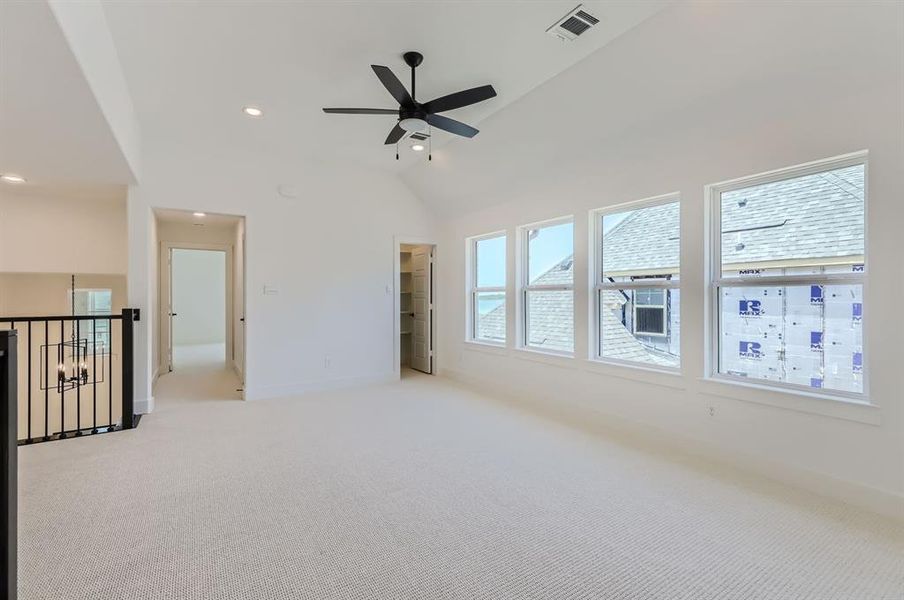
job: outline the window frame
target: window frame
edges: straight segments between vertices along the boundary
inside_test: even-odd
[[[567,223],[572,224],[572,260],[575,260],[575,233],[574,228],[575,222],[574,215],[568,215],[536,222],[519,226],[517,230],[516,242],[517,246],[517,261],[516,266],[518,291],[517,296],[518,300],[516,311],[518,349],[525,351],[564,357],[575,357],[576,335],[574,309],[572,313],[572,351],[566,351],[540,347],[529,343],[529,312],[528,294],[532,291],[569,291],[574,305],[575,271],[573,267],[571,284],[530,284],[530,262],[529,247],[530,237],[528,232],[533,229],[541,229]]]
[[[503,268],[504,282],[508,280],[508,234],[505,229],[467,238],[467,267],[468,271],[467,292],[467,318],[465,339],[469,342],[500,347],[506,347],[508,338],[508,295],[507,285],[499,286],[489,286],[479,287],[478,282],[478,257],[477,246],[478,242],[501,237],[504,241],[505,253]],[[482,338],[477,335],[477,307],[478,297],[480,292],[502,293],[506,309],[505,340],[502,341]]]
[[[679,237],[683,231],[681,224],[681,192],[668,193],[596,209],[590,211],[591,235],[591,246],[593,250],[593,259],[591,263],[591,273],[592,293],[590,310],[592,311],[590,322],[591,332],[589,339],[593,341],[590,350],[589,360],[618,366],[658,371],[673,374],[680,374],[683,363],[679,354],[679,367],[659,365],[604,356],[603,353],[600,314],[602,293],[612,291],[647,289],[662,289],[666,291],[665,310],[667,318],[670,290],[681,290],[681,242],[679,238],[679,277],[675,279],[643,279],[626,282],[609,282],[603,280],[603,218],[607,215],[673,203],[678,203],[679,217]],[[666,321],[666,335],[668,335],[668,325]],[[656,334],[644,334],[640,335],[656,336]]]
[[[705,337],[707,346],[704,379],[722,383],[737,384],[816,398],[872,405],[869,399],[869,360],[863,363],[863,386],[861,392],[815,388],[800,384],[733,375],[719,372],[720,350],[720,291],[722,287],[777,287],[815,285],[856,284],[862,287],[862,305],[868,305],[868,238],[869,171],[868,150],[856,152],[734,179],[705,186],[706,214],[708,220],[706,249],[708,254],[706,281],[706,310],[709,316],[704,320],[710,332]],[[842,273],[802,274],[724,277],[722,271],[721,195],[726,192],[830,171],[862,164],[864,168],[864,243],[863,268],[861,272]],[[867,354],[868,311],[861,318],[863,354]]]

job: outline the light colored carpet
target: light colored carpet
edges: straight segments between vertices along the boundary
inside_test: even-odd
[[[178,345],[173,347],[173,362],[174,370],[178,371],[198,369],[221,368],[225,365],[226,359],[226,346],[224,342],[217,344]]]
[[[270,599],[510,598],[647,600],[760,599],[868,600],[904,598],[904,527],[835,502],[753,478],[736,478],[716,469],[675,460],[547,421],[430,376],[411,376],[398,383],[276,401],[235,402],[230,373],[203,371],[164,376],[157,391],[158,410],[133,431],[37,445],[21,449],[20,587],[21,599],[204,599],[231,600]]]

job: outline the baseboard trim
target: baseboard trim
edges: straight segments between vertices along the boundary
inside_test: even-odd
[[[281,398],[338,389],[393,382],[398,380],[398,375],[393,373],[375,375],[359,376],[336,379],[299,382],[289,384],[257,387],[245,387],[245,400],[260,400]]]
[[[622,438],[668,453],[681,453],[712,464],[739,468],[749,473],[786,485],[827,497],[904,522],[904,495],[795,466],[779,463],[721,447],[699,440],[682,436],[674,432],[600,411],[590,410],[574,402],[553,405],[549,400],[527,389],[515,389],[486,378],[474,376],[455,369],[442,370],[443,377],[486,395],[562,420],[580,423],[586,427],[589,418],[600,432]]]
[[[147,414],[153,412],[154,408],[154,397],[152,396],[145,399],[135,399],[133,405],[135,414]]]

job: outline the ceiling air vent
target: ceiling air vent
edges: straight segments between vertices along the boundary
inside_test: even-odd
[[[419,132],[415,132],[410,135],[409,138],[412,139],[423,141],[428,139],[429,135]]]
[[[547,33],[556,37],[563,41],[572,41],[598,23],[599,19],[591,15],[582,9],[582,4],[578,6],[550,27],[547,29]]]

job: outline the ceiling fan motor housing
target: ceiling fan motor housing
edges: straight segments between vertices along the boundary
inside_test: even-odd
[[[423,60],[423,56],[421,53],[413,51],[403,53],[403,59],[407,65],[413,68],[417,67],[421,64]]]

